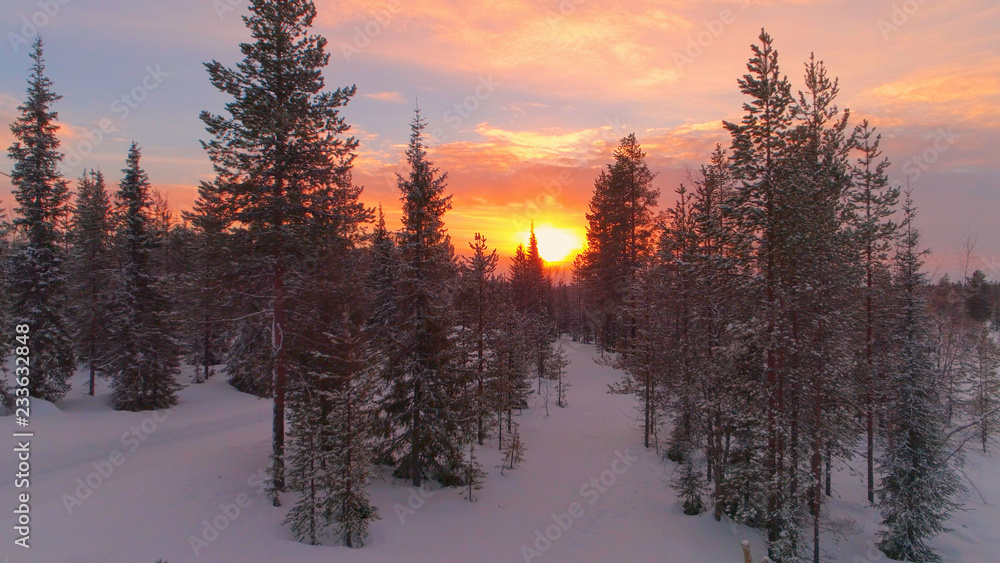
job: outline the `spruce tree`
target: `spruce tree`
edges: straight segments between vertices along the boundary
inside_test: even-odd
[[[367,536],[369,523],[378,517],[377,509],[370,502],[368,492],[375,460],[375,430],[377,419],[375,396],[377,359],[373,355],[366,336],[355,320],[346,315],[312,354],[307,368],[291,389],[289,471],[290,485],[302,495],[287,515],[286,522],[301,541],[316,545],[321,537],[331,532],[348,547],[362,547]]]
[[[154,253],[161,241],[151,226],[153,221],[149,179],[140,164],[141,156],[139,147],[133,142],[129,149],[123,176],[115,200],[118,216],[118,229],[116,236],[118,260],[121,265],[111,299],[107,357],[103,368],[112,381],[112,403],[115,409],[134,411],[169,408],[177,403],[177,392],[181,387],[176,378],[179,373],[179,345],[175,335],[176,323],[172,313],[172,305],[166,296],[166,289],[157,275]]]
[[[89,395],[94,396],[96,376],[108,343],[106,326],[109,321],[109,288],[108,279],[112,277],[116,267],[112,244],[114,228],[111,203],[102,173],[92,170],[83,174],[79,180],[71,230],[69,235],[72,246],[70,257],[72,305],[72,319],[78,356],[87,362],[89,373]]]
[[[459,464],[463,456],[464,425],[468,414],[462,402],[465,375],[452,334],[454,312],[452,307],[453,281],[456,270],[453,247],[444,225],[443,216],[451,206],[451,196],[445,194],[446,174],[440,174],[428,158],[422,134],[426,124],[418,109],[411,125],[411,135],[406,153],[410,171],[406,177],[396,176],[403,204],[402,229],[397,235],[399,259],[395,274],[397,298],[393,340],[387,348],[391,349],[386,375],[388,387],[382,406],[394,431],[385,445],[387,457],[397,461],[396,476],[412,479],[412,485],[419,488],[424,478],[434,478],[446,484],[461,483]]]
[[[372,309],[368,319],[369,329],[379,335],[380,342],[389,342],[393,339],[390,334],[393,328],[393,321],[397,312],[398,296],[396,290],[396,277],[399,267],[399,255],[393,236],[386,227],[384,213],[380,204],[378,210],[376,224],[370,238],[367,281]]]
[[[925,286],[918,232],[913,224],[915,211],[908,192],[903,208],[905,214],[900,251],[897,256],[899,298],[895,335],[898,357],[888,378],[886,434],[879,469],[883,475],[878,493],[879,507],[882,517],[878,548],[891,558],[902,561],[937,561],[941,559],[926,544],[927,540],[945,530],[944,522],[959,506],[955,499],[961,488],[957,475],[949,465],[945,439],[946,415],[931,356],[931,344],[925,300],[922,294]]]
[[[513,411],[526,408],[532,387],[530,366],[533,356],[529,336],[524,329],[523,318],[516,308],[509,283],[502,285],[504,291],[500,299],[497,316],[497,328],[491,335],[489,348],[494,351],[495,357],[490,378],[493,384],[489,391],[497,418],[498,449],[502,450],[507,443],[504,439],[511,436],[513,431]]]
[[[212,366],[221,362],[225,347],[223,318],[232,307],[231,289],[234,284],[232,273],[236,268],[231,252],[235,249],[231,243],[225,206],[218,192],[211,183],[203,182],[199,188],[199,195],[191,212],[183,212],[183,219],[191,224],[191,259],[182,275],[185,300],[185,320],[188,327],[186,337],[195,362],[202,366],[193,379],[195,383],[205,382],[212,374]]]
[[[241,290],[244,295],[263,295],[270,318],[271,389],[274,397],[272,482],[277,492],[284,489],[285,384],[289,374],[289,302],[295,298],[286,284],[307,247],[303,234],[329,218],[325,217],[335,187],[345,185],[357,143],[355,138],[342,138],[349,128],[339,111],[357,91],[354,86],[326,92],[322,73],[329,61],[326,38],[309,33],[317,14],[312,0],[289,0],[280,2],[253,0],[244,19],[254,42],[240,44],[244,59],[231,69],[216,61],[206,64],[213,85],[234,99],[226,105],[228,116],[202,112],[201,117],[213,139],[203,145],[215,165],[216,177],[213,186],[225,208],[226,219],[246,232],[256,274]]]
[[[5,211],[0,208],[0,287],[6,288],[6,273],[5,269],[8,264],[8,257],[10,250],[9,234],[11,227],[7,220]],[[10,325],[11,319],[7,291],[2,291],[0,295],[0,329],[9,334],[13,332],[14,325]],[[0,406],[6,408],[1,412],[8,413],[14,406],[13,397],[5,381],[0,384]],[[11,339],[4,339],[0,344],[0,357],[7,358],[15,341]],[[6,375],[9,371],[5,362],[0,368],[0,374]]]
[[[645,155],[633,133],[621,139],[614,153],[615,162],[606,166],[595,182],[593,195],[589,206],[586,250],[577,257],[574,267],[574,277],[585,289],[591,303],[602,317],[601,343],[606,349],[616,350],[621,339],[631,340],[637,327],[633,320],[621,317],[625,300],[638,272],[653,249],[654,209],[660,192],[652,185],[655,175],[645,163]]]
[[[7,269],[6,290],[9,294],[8,306],[12,312],[11,326],[25,324],[30,327],[31,357],[31,376],[28,387],[31,396],[51,401],[59,400],[68,392],[75,363],[71,333],[66,311],[67,276],[61,244],[64,237],[58,226],[68,217],[69,190],[57,167],[64,156],[59,151],[57,113],[50,108],[62,97],[52,92],[52,81],[46,76],[42,39],[35,41],[31,58],[33,62],[28,82],[27,98],[18,108],[19,115],[10,127],[15,140],[8,150],[8,156],[14,163],[11,177],[16,205],[12,224],[15,232],[23,236],[24,241],[11,256]]]
[[[473,242],[468,244],[473,252],[472,256],[464,259],[461,270],[461,288],[459,299],[465,302],[460,305],[465,336],[463,340],[466,351],[466,361],[471,364],[470,369],[475,379],[472,383],[475,388],[470,402],[476,416],[476,439],[479,445],[483,444],[486,433],[486,417],[489,411],[488,392],[492,387],[490,379],[492,363],[495,359],[495,352],[490,348],[491,334],[495,330],[497,310],[497,297],[495,272],[500,261],[496,250],[488,251],[486,238],[479,233],[475,233]]]
[[[551,350],[551,344],[554,338],[552,318],[550,306],[551,288],[551,280],[545,270],[544,262],[539,252],[537,240],[532,222],[527,249],[523,244],[517,246],[510,268],[510,286],[515,307],[519,314],[527,340],[531,348],[532,364],[537,380],[537,391],[541,393],[541,380],[546,374],[546,363]]]

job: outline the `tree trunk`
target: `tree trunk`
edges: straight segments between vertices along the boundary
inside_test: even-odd
[[[274,273],[273,284],[274,295],[272,327],[273,373],[274,410],[273,415],[273,463],[272,472],[275,495],[273,500],[275,507],[280,505],[279,493],[285,490],[284,471],[284,414],[286,369],[284,347],[284,329],[286,321],[285,303],[284,274],[282,266],[276,264]]]

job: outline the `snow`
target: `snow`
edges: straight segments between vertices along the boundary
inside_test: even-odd
[[[548,418],[540,396],[517,418],[527,449],[525,463],[501,476],[496,443],[489,443],[476,453],[489,474],[475,504],[467,502],[461,489],[434,489],[422,495],[385,471],[373,487],[372,500],[381,513],[365,548],[353,550],[338,546],[309,546],[296,542],[282,522],[295,497],[286,494],[280,509],[272,506],[259,487],[270,449],[271,402],[237,392],[220,376],[180,391],[180,404],[167,412],[119,413],[107,407],[109,388],[99,381],[98,397],[87,397],[84,373],[76,374],[70,394],[56,406],[34,400],[31,484],[32,530],[30,551],[14,546],[14,504],[18,490],[13,485],[14,455],[0,455],[0,505],[11,507],[0,514],[3,546],[0,553],[11,562],[106,562],[263,561],[339,562],[462,561],[493,562],[537,561],[742,562],[742,541],[749,540],[756,561],[764,555],[761,533],[725,520],[717,524],[709,514],[687,517],[667,484],[674,467],[641,447],[641,429],[632,397],[605,392],[621,374],[594,361],[594,347],[566,341],[568,408],[558,408],[551,399]],[[965,501],[970,510],[957,514],[948,524],[956,530],[930,542],[946,561],[965,563],[992,561],[1000,550],[1000,471],[994,461],[972,454],[966,472],[987,502],[974,492]],[[835,518],[851,518],[851,531],[837,543],[828,532],[823,548],[835,561],[887,561],[872,545],[878,522],[877,510],[866,506],[859,458],[837,471],[831,512]],[[536,544],[537,533],[557,535],[553,513],[563,526],[554,542]],[[67,510],[65,499],[77,494],[83,499]],[[200,538],[197,556],[190,538]]]

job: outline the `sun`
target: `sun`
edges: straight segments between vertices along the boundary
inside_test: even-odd
[[[582,248],[582,239],[579,233],[572,229],[560,228],[545,224],[535,226],[535,232],[540,255],[545,262],[555,263],[564,261],[574,253]],[[522,239],[527,246],[530,233],[522,233]]]

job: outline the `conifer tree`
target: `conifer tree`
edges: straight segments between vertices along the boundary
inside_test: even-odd
[[[451,196],[445,194],[446,174],[440,174],[428,158],[422,134],[426,124],[418,109],[411,125],[411,135],[406,153],[410,171],[406,177],[397,176],[403,206],[402,229],[397,235],[399,259],[396,275],[397,311],[394,320],[395,336],[390,348],[388,389],[381,404],[394,431],[385,447],[388,457],[397,459],[396,476],[411,478],[413,486],[419,487],[425,478],[435,478],[447,484],[461,482],[458,464],[463,457],[464,425],[468,414],[462,403],[462,391],[466,385],[456,344],[451,335],[454,317],[452,306],[453,280],[456,269],[452,244],[442,218],[451,205]]]
[[[621,318],[627,295],[638,271],[652,252],[654,218],[653,211],[660,193],[652,184],[655,176],[645,163],[645,156],[633,133],[621,139],[614,153],[615,163],[607,165],[596,180],[588,214],[587,243],[586,250],[577,257],[574,267],[575,280],[584,286],[592,304],[603,318],[601,345],[614,351],[620,338],[632,339],[636,328],[634,321]]]
[[[290,468],[289,475],[291,487],[302,494],[285,521],[300,540],[315,545],[330,531],[348,547],[363,547],[370,522],[378,517],[377,509],[370,502],[368,493],[375,457],[375,427],[377,420],[374,396],[376,388],[375,365],[366,337],[354,319],[346,315],[334,332],[325,335],[328,340],[312,353],[307,368],[290,391]]]
[[[945,530],[944,523],[952,512],[960,507],[955,498],[962,486],[949,464],[945,441],[946,415],[931,356],[931,341],[923,292],[925,286],[918,232],[913,224],[915,210],[907,192],[904,207],[901,247],[897,257],[899,298],[895,337],[899,355],[889,375],[885,445],[880,457],[881,482],[878,497],[882,519],[878,547],[890,558],[902,561],[936,561],[941,560],[924,542]]]
[[[369,251],[368,276],[367,282],[371,296],[372,308],[368,321],[369,329],[376,334],[379,341],[385,343],[392,342],[392,337],[388,334],[392,329],[397,309],[396,276],[399,266],[399,257],[393,236],[386,227],[384,214],[381,204],[378,209],[376,224],[371,236]]]
[[[503,457],[501,465],[501,475],[505,469],[515,470],[524,460],[524,456],[526,448],[520,436],[518,423],[514,423],[508,431],[508,438],[502,443],[502,453]]]
[[[465,498],[471,502],[475,502],[478,500],[475,496],[475,492],[481,489],[484,480],[485,472],[480,464],[476,455],[476,442],[469,439],[469,453],[465,465],[465,469],[463,479],[466,485],[466,493]]]
[[[528,340],[529,336],[524,329],[524,320],[514,304],[510,283],[504,285],[505,293],[501,298],[498,312],[497,329],[490,340],[490,349],[495,353],[495,360],[492,365],[493,371],[490,378],[493,383],[490,393],[497,417],[498,450],[502,450],[507,443],[504,438],[511,436],[514,428],[513,411],[526,407],[532,387],[530,379],[531,375],[529,368],[533,355]]]
[[[497,313],[497,298],[495,272],[500,260],[496,250],[488,251],[486,238],[479,233],[475,233],[473,242],[469,244],[473,252],[472,256],[464,259],[461,271],[461,289],[459,299],[465,301],[462,307],[462,323],[466,330],[465,344],[467,361],[472,363],[471,368],[475,379],[472,383],[475,388],[471,401],[472,407],[476,414],[476,440],[479,445],[483,444],[486,433],[486,419],[490,406],[488,399],[489,390],[493,387],[489,378],[492,371],[491,365],[497,355],[489,347]]]
[[[284,490],[284,442],[285,398],[289,347],[289,290],[286,279],[306,249],[303,234],[325,221],[334,188],[344,184],[357,144],[356,138],[342,138],[349,128],[338,111],[356,92],[355,86],[325,92],[322,72],[329,62],[326,38],[309,33],[317,12],[312,0],[265,1],[253,0],[244,19],[254,42],[240,44],[244,59],[231,69],[216,61],[206,64],[213,85],[234,99],[226,105],[228,116],[202,112],[201,117],[213,139],[203,145],[214,163],[216,178],[213,185],[225,207],[225,218],[246,232],[256,272],[265,273],[248,279],[250,287],[241,288],[246,295],[264,295],[270,318],[271,389],[274,397],[272,482],[276,491]]]
[[[853,145],[847,137],[848,110],[841,111],[836,104],[839,88],[838,80],[829,78],[824,63],[813,56],[805,64],[805,91],[800,91],[793,108],[795,127],[791,138],[788,195],[798,213],[791,215],[791,262],[782,268],[788,274],[789,302],[792,306],[788,323],[793,344],[789,361],[791,411],[789,417],[790,455],[789,498],[807,508],[812,530],[813,562],[821,561],[820,536],[824,498],[822,493],[823,459],[836,451],[839,456],[855,439],[853,413],[845,408],[855,395],[850,376],[853,370],[853,313],[858,275],[856,246],[844,224],[850,210],[843,204],[851,186],[849,152]]]
[[[229,222],[226,217],[226,207],[218,192],[211,183],[203,182],[199,187],[199,196],[190,212],[183,212],[183,219],[191,224],[191,260],[183,274],[184,281],[188,345],[193,352],[194,361],[202,366],[193,379],[195,383],[205,382],[212,374],[212,366],[221,362],[225,346],[223,318],[232,305],[231,288],[234,281],[231,272],[236,269],[231,252],[235,250],[228,232]]]
[[[514,306],[519,314],[528,343],[531,348],[532,364],[537,380],[538,392],[541,392],[541,381],[546,375],[546,362],[551,350],[551,343],[554,338],[550,307],[551,281],[546,273],[544,262],[539,251],[533,223],[529,232],[529,241],[526,249],[523,244],[517,246],[512,262],[510,273],[510,284]]]
[[[569,385],[563,381],[566,369],[569,365],[565,348],[561,342],[555,346],[549,356],[546,371],[550,379],[556,381],[556,404],[561,408],[565,408],[568,404],[566,398],[566,392]]]
[[[15,163],[10,175],[16,205],[12,225],[16,233],[23,235],[24,243],[12,254],[7,269],[6,290],[9,294],[8,306],[12,312],[11,326],[25,324],[30,327],[31,371],[29,390],[31,396],[51,401],[61,399],[70,388],[69,380],[75,366],[72,338],[66,312],[67,276],[61,244],[64,237],[58,226],[68,217],[69,193],[67,183],[58,170],[63,154],[59,152],[57,113],[50,108],[62,97],[52,92],[52,81],[46,76],[42,39],[35,40],[31,57],[33,64],[28,81],[27,98],[18,108],[19,115],[10,127],[15,140],[8,150],[8,157]]]
[[[10,249],[9,233],[12,226],[8,223],[5,211],[0,208],[0,287],[6,288],[6,270]],[[10,324],[11,318],[8,300],[8,292],[4,291],[0,293],[0,330],[4,330],[8,334],[12,332],[14,328]],[[7,413],[14,406],[13,397],[5,382],[0,384],[0,406],[7,408],[2,412]],[[0,357],[8,357],[14,341],[9,339],[0,343]],[[0,373],[5,375],[9,372],[5,363],[0,368]]]
[[[989,331],[984,324],[977,337],[969,363],[970,387],[969,414],[978,429],[983,454],[988,453],[988,442],[1000,426],[1000,355],[1000,348],[991,336]]]
[[[77,195],[71,230],[69,236],[73,246],[70,255],[70,270],[72,274],[72,320],[79,357],[87,362],[89,373],[89,395],[94,396],[96,376],[107,344],[106,326],[109,321],[109,290],[108,279],[113,277],[115,266],[112,244],[112,237],[114,230],[111,202],[105,186],[103,174],[92,170],[83,174],[78,182]]]
[[[741,91],[751,99],[744,104],[745,116],[740,123],[723,122],[732,137],[732,169],[735,180],[740,184],[737,194],[737,219],[739,232],[754,242],[753,267],[759,273],[756,291],[762,295],[762,339],[766,351],[766,424],[768,440],[765,462],[768,479],[768,531],[769,551],[772,559],[781,559],[774,546],[790,537],[794,525],[788,521],[785,441],[782,420],[786,414],[784,393],[787,374],[780,360],[786,355],[787,339],[785,333],[783,287],[780,270],[789,241],[783,234],[792,208],[784,197],[781,169],[787,159],[787,148],[792,120],[791,107],[793,100],[787,78],[780,74],[777,51],[769,34],[762,30],[759,37],[760,45],[751,46],[753,56],[747,64],[748,72],[738,81]]]
[[[116,199],[116,206],[119,217],[116,244],[120,267],[111,301],[107,358],[104,369],[112,382],[112,403],[115,409],[134,411],[169,408],[177,403],[177,392],[181,387],[176,378],[179,372],[179,345],[175,335],[176,325],[165,290],[157,276],[153,252],[161,242],[152,227],[150,188],[148,177],[140,165],[141,155],[139,147],[133,142],[130,147]]]
[[[875,503],[875,444],[878,389],[884,381],[888,353],[891,349],[887,338],[891,327],[883,320],[889,318],[886,312],[890,282],[887,264],[888,254],[895,231],[895,225],[888,219],[894,213],[900,190],[890,185],[886,172],[890,163],[882,154],[880,147],[881,135],[865,120],[854,129],[855,147],[860,153],[852,169],[854,184],[848,195],[851,212],[850,220],[864,269],[864,316],[861,322],[863,334],[863,358],[858,364],[865,422],[868,501]]]

